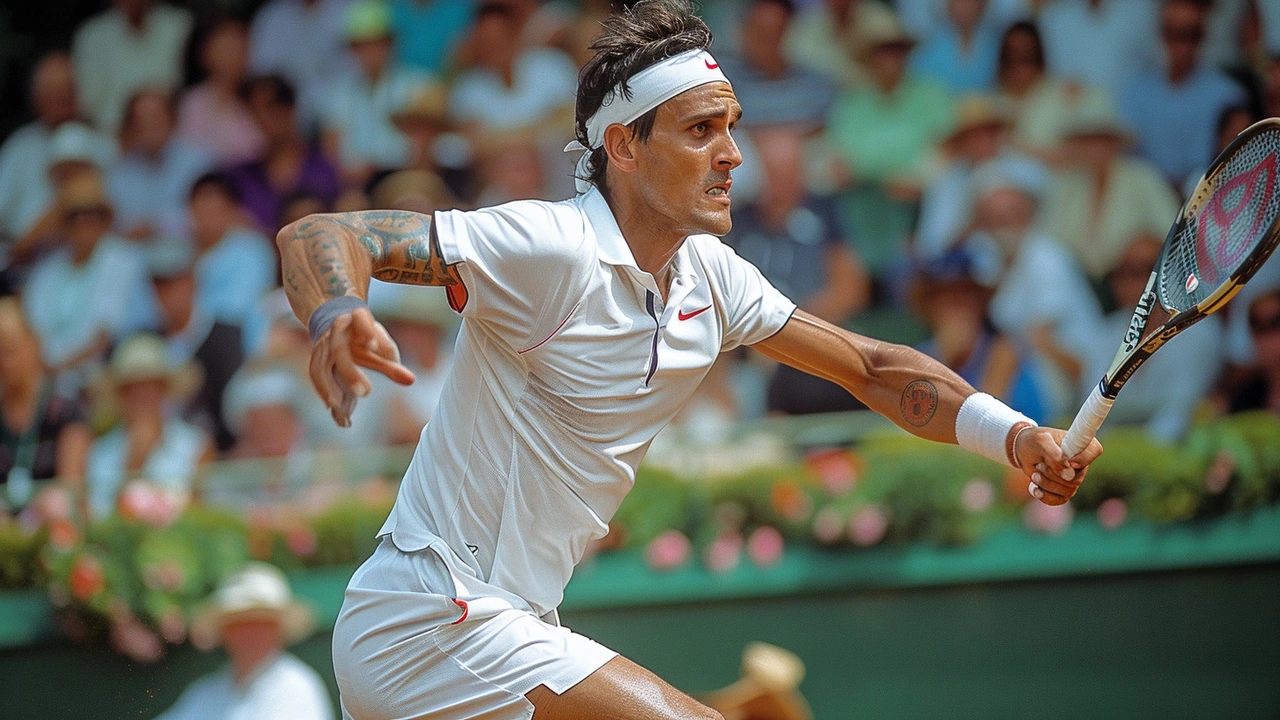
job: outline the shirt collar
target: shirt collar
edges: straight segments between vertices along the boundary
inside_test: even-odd
[[[596,237],[601,259],[608,264],[628,267],[640,271],[629,246],[622,234],[610,207],[597,188],[593,187],[580,198],[581,205]]]

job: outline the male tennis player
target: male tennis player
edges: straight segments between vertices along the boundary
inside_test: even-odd
[[[1028,473],[1035,496],[1052,505],[1066,502],[1101,449],[1096,443],[1074,459],[1061,456],[1061,431],[1041,428],[918,352],[847,333],[801,311],[716,238],[730,230],[731,172],[742,160],[731,134],[741,112],[729,82],[707,50],[711,34],[683,0],[645,0],[607,21],[580,76],[575,129],[582,148],[580,195],[562,202],[521,201],[473,212],[370,212],[312,216],[282,230],[278,239],[289,300],[312,332],[311,378],[339,424],[347,424],[353,403],[371,389],[361,367],[412,383],[389,336],[363,305],[370,279],[445,287],[452,306],[464,317],[451,376],[432,422],[424,430],[375,554],[353,575],[334,632],[334,664],[345,714],[353,719],[687,720],[720,716],[617,654],[559,625],[555,611],[571,573],[588,542],[604,533],[654,435],[679,411],[720,353],[741,345],[841,384],[870,406],[919,436],[960,445]]]

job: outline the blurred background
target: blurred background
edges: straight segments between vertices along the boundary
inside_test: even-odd
[[[282,296],[275,232],[308,213],[388,208],[427,212],[573,194],[573,93],[600,19],[616,9],[603,0],[54,0],[0,6],[0,674],[0,717],[28,718],[231,717],[238,702],[266,717],[329,717],[336,705],[328,636],[349,573],[370,553],[404,467],[446,381],[457,320],[438,289],[373,284],[369,301],[419,379],[409,389],[378,381],[347,430],[337,428],[308,384],[308,336]],[[737,717],[1280,717],[1280,262],[1273,259],[1227,309],[1176,338],[1127,385],[1108,421],[1107,452],[1071,506],[1028,504],[1022,477],[960,451],[908,439],[838,388],[743,351],[724,355],[688,409],[657,440],[608,537],[591,548],[566,596],[563,620]],[[1245,126],[1280,112],[1280,1],[1260,0],[707,0],[701,11],[745,113],[736,135],[746,162],[735,173],[732,245],[805,310],[851,329],[920,348],[1039,422],[1064,422],[1109,363],[1179,205],[1212,159]],[[271,693],[298,697],[300,682],[317,698],[316,709],[268,710]],[[275,632],[244,630],[249,609]]]

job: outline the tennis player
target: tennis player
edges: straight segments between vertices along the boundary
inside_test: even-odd
[[[917,436],[955,444],[1026,471],[1037,499],[1053,505],[1068,501],[1101,448],[1095,443],[1075,458],[1062,457],[1059,430],[1041,428],[917,351],[851,334],[804,313],[716,238],[730,231],[731,172],[742,160],[731,134],[741,112],[729,81],[708,51],[710,33],[683,0],[645,0],[607,21],[579,78],[575,130],[583,155],[578,196],[562,202],[521,201],[471,212],[408,213],[376,211],[310,216],[282,230],[278,238],[289,300],[312,332],[311,378],[339,424],[347,425],[355,401],[371,391],[365,368],[406,384],[413,381],[388,334],[364,306],[370,279],[442,287],[463,319],[452,373],[432,421],[426,426],[376,550],[351,579],[334,633],[334,664],[345,716],[359,720],[393,719],[684,720],[721,717],[643,668],[559,624],[555,611],[575,564],[590,541],[604,535],[654,435],[679,412],[720,353],[746,344],[778,361],[834,381]]]

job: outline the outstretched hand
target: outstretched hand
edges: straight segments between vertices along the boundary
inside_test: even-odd
[[[1084,480],[1089,466],[1103,451],[1101,444],[1095,439],[1080,453],[1073,457],[1066,457],[1061,450],[1061,442],[1067,431],[1046,427],[1032,427],[1020,433],[1015,442],[1014,453],[1023,471],[1030,479],[1029,493],[1045,505],[1060,505],[1067,502],[1076,492]]]
[[[399,384],[408,385],[414,381],[414,374],[401,364],[398,348],[384,327],[374,319],[369,310],[362,308],[337,318],[326,332],[314,342],[311,352],[309,369],[313,386],[330,411],[336,423],[342,427],[349,427],[357,399],[368,395],[372,388],[368,378],[361,368],[377,371]]]

